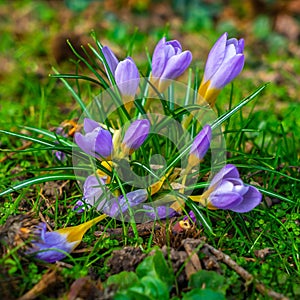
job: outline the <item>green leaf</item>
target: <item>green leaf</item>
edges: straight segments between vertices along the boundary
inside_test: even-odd
[[[191,275],[189,282],[189,287],[194,288],[203,287],[218,291],[222,288],[224,281],[224,277],[213,271],[201,270]]]
[[[118,290],[126,290],[131,286],[138,282],[139,280],[137,276],[134,272],[130,272],[124,271],[118,274],[110,276],[107,280],[106,284],[109,286],[113,285],[118,287]]]
[[[137,267],[136,271],[137,275],[141,278],[145,276],[150,276],[154,278],[158,278],[164,282],[165,283],[166,283],[169,289],[171,288],[174,281],[174,274],[172,269],[168,266],[166,261],[163,256],[162,252],[158,249],[153,256],[149,256]]]
[[[143,295],[145,295],[154,300],[157,299],[163,300],[165,299],[169,299],[169,292],[166,283],[161,280],[150,275],[151,276],[146,276],[142,278],[140,284],[136,286],[133,286],[133,287],[129,289],[134,292],[137,287],[137,291],[139,291],[141,286],[143,290]]]
[[[201,289],[197,288],[187,293],[183,296],[182,300],[226,300],[225,296],[222,294],[218,292],[208,289]]]
[[[50,181],[63,180],[61,181],[68,180],[77,180],[84,179],[72,174],[47,174],[49,175],[45,175],[28,179],[21,182],[13,186],[8,188],[1,192],[0,193],[0,197],[13,192],[32,185]]]

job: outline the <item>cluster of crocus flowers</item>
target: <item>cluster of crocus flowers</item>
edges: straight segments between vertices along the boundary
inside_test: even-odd
[[[150,122],[146,119],[138,119],[131,123],[127,129],[122,139],[120,139],[120,131],[116,132],[116,137],[115,139],[109,131],[101,127],[99,123],[86,118],[84,124],[85,136],[79,132],[75,134],[75,141],[80,148],[86,153],[100,160],[111,168],[113,167],[115,161],[110,161],[111,157],[119,160],[130,155],[142,145],[148,136],[150,129]],[[148,195],[146,190],[142,189],[136,190],[128,193],[124,196],[115,197],[109,190],[107,178],[110,177],[99,170],[95,173],[87,177],[83,185],[83,198],[77,202],[73,209],[79,213],[84,211],[85,206],[94,207],[98,210],[104,212],[111,217],[115,217],[127,211],[129,207],[132,207],[146,201]]]
[[[212,210],[217,209],[230,210],[235,212],[242,213],[248,212],[255,208],[261,202],[262,198],[261,194],[256,187],[244,184],[240,177],[237,167],[231,164],[228,164],[219,171],[213,178],[208,188],[202,195],[198,196],[190,196],[191,200],[198,202]]]
[[[33,240],[31,242],[31,248],[27,250],[27,255],[34,255],[36,258],[49,263],[53,263],[60,260],[64,258],[76,248],[80,243],[85,233],[89,229],[95,224],[108,217],[104,214],[77,226],[63,228],[55,231],[47,231],[46,224],[41,222],[35,231]]]
[[[229,83],[242,71],[244,64],[244,60],[245,60],[243,52],[244,48],[244,39],[237,40],[236,38],[227,39],[229,34],[224,33],[217,41],[212,48],[209,53],[206,63],[203,78],[198,91],[198,100],[199,104],[207,103],[212,106],[214,105],[217,97],[223,87]]]

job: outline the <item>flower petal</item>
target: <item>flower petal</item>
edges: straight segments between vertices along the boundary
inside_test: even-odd
[[[245,62],[244,55],[242,54],[236,54],[238,55],[232,57],[228,60],[223,63],[211,79],[209,89],[212,88],[217,89],[221,89],[226,85],[232,81],[242,70],[244,66],[244,60]]]
[[[166,54],[164,50],[166,42],[166,38],[164,36],[158,43],[155,48],[153,53],[152,60],[152,76],[157,78],[160,77],[163,72],[164,69],[167,61],[166,56]]]
[[[114,75],[115,73],[115,71],[119,62],[118,60],[112,51],[108,46],[104,46],[102,49],[102,52],[104,56],[112,74]],[[107,73],[108,73],[105,65],[104,64]]]
[[[99,123],[91,119],[87,118],[85,118],[84,121],[84,129],[85,133],[88,133],[92,132],[95,128],[100,127]]]
[[[141,119],[143,120],[137,120],[132,123],[127,130],[124,136],[122,143],[123,147],[125,147],[131,152],[137,149],[143,144],[149,133],[150,128],[150,124],[149,120],[145,119]]]
[[[210,80],[217,71],[223,62],[225,53],[226,46],[226,42],[228,34],[225,32],[224,34],[220,36],[220,37],[213,46],[210,51],[206,62],[204,74],[204,82]]]
[[[147,216],[153,220],[170,218],[176,215],[177,215],[177,212],[175,210],[168,206],[162,205],[163,206],[154,207],[147,205],[143,205],[143,209],[147,210],[146,211]]]
[[[231,209],[232,207],[236,207],[242,202],[243,198],[240,194],[233,192],[229,192],[227,193],[221,193],[217,195],[211,195],[209,198],[209,200],[214,207],[221,209]]]
[[[183,74],[190,64],[192,60],[192,54],[191,52],[187,50],[177,55],[172,56],[167,62],[164,70],[160,77],[162,78],[160,79],[175,79],[179,77],[179,76]]]
[[[119,63],[116,69],[115,74],[115,79],[119,89],[122,95],[135,96],[136,92],[138,88],[140,79],[139,72],[133,60],[129,57]]]
[[[113,149],[112,136],[110,132],[109,131],[102,128],[100,128],[95,140],[95,152],[100,155],[100,158],[108,158],[112,153]]]
[[[230,164],[226,164],[217,174],[215,174],[210,184],[210,188],[211,187],[215,185],[219,182],[220,182],[224,179],[232,178],[236,178],[239,179],[240,177],[239,173],[235,165]]]
[[[255,187],[251,186],[249,186],[249,188],[246,194],[244,194],[243,199],[243,201],[236,206],[235,206],[231,208],[230,209],[235,212],[242,213],[248,212],[253,209],[258,205],[260,204],[262,199],[262,195]]]

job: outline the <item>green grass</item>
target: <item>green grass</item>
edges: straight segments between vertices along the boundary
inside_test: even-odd
[[[284,84],[270,83],[258,96],[222,124],[228,153],[227,162],[237,165],[244,181],[259,187],[264,196],[263,204],[247,214],[239,214],[226,211],[209,211],[201,209],[202,216],[210,228],[204,226],[202,234],[206,236],[209,244],[229,255],[256,278],[268,287],[291,298],[299,298],[299,199],[299,119],[300,107],[296,97],[299,86],[290,72],[283,70],[281,74]],[[1,38],[1,51],[14,68],[1,77],[0,129],[31,137],[36,140],[24,149],[15,151],[24,145],[24,139],[4,132],[0,133],[0,160],[0,193],[15,185],[24,184],[15,192],[10,191],[1,197],[0,225],[4,224],[9,216],[32,210],[42,215],[53,229],[77,225],[98,215],[93,209],[80,215],[72,211],[74,204],[82,197],[81,190],[74,178],[71,159],[62,164],[54,160],[48,144],[42,144],[38,132],[31,131],[27,126],[45,130],[44,134],[66,119],[79,117],[82,112],[81,108],[100,92],[100,87],[86,81],[67,80],[72,92],[83,100],[80,106],[63,83],[56,78],[48,78],[48,73],[54,74],[51,64],[60,72],[75,74],[78,68],[80,74],[91,76],[90,71],[81,65],[66,62],[62,65],[50,62],[48,38],[50,38],[45,28],[50,28],[50,35],[56,33],[59,29],[56,11],[43,2],[32,5],[28,0],[11,5],[17,9],[21,7],[30,9],[33,15],[33,24],[38,24],[42,30],[25,32],[19,40],[10,29],[11,22],[7,21],[7,31]],[[102,280],[107,286],[115,279],[105,278],[108,271],[107,262],[113,250],[129,246],[139,246],[145,254],[153,250],[152,235],[148,238],[126,235],[120,240],[103,237],[98,238],[94,236],[95,226],[83,237],[83,244],[90,252],[74,253],[63,261],[73,267],[62,266],[59,272],[62,277],[57,292],[60,296],[68,292],[73,281],[92,273],[94,278]],[[149,36],[139,31],[133,39],[128,38],[133,31],[130,25],[123,26],[114,19],[108,21],[111,26],[107,31],[96,30],[98,36],[102,35],[115,46],[126,45],[119,53],[124,58],[127,51],[138,58],[139,65],[145,74],[147,66],[146,44],[151,54],[153,46],[166,28],[154,28]],[[14,286],[13,279],[17,282],[15,297],[19,297],[34,286],[51,267],[32,260],[24,260],[15,249],[10,253],[2,257],[0,262],[8,271],[10,288]],[[252,76],[239,76],[232,86],[227,86],[218,97],[216,110],[219,116],[229,111],[264,83],[254,75],[260,62],[249,45],[246,50],[251,54],[244,71]],[[155,262],[149,260],[137,270],[138,277],[131,275],[135,283],[119,287],[118,294],[134,293],[138,290],[145,294],[148,287],[149,297],[155,293],[153,286],[167,291],[164,296],[168,298],[171,287],[177,284],[170,274],[170,281],[165,287],[161,272],[155,269]],[[222,290],[227,299],[257,299],[264,299],[252,286],[246,293],[242,278],[225,265],[221,264],[223,272]],[[275,65],[279,56],[271,52],[260,68],[273,72],[279,71]],[[100,224],[110,228],[122,227],[125,233],[132,228],[130,224],[108,219]],[[300,71],[299,62],[284,52],[280,58],[293,66],[296,73]],[[207,28],[204,34],[209,40],[210,47],[218,35],[217,31]],[[269,252],[265,258],[256,258],[255,251],[268,248]],[[143,267],[154,277],[152,284],[141,271]],[[172,295],[181,298],[182,294],[178,287],[172,290]],[[49,133],[45,138],[49,144],[57,138]],[[172,275],[171,262],[167,258],[166,263]],[[34,185],[36,178],[42,178]],[[47,176],[53,176],[53,182]],[[193,66],[204,63],[200,61]],[[46,295],[40,299],[48,299]],[[64,145],[66,151],[70,148]],[[154,139],[153,144],[158,148]]]

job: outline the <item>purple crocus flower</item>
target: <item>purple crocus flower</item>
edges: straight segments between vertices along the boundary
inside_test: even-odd
[[[149,133],[150,128],[150,124],[149,120],[145,119],[141,120],[137,120],[132,123],[127,130],[124,136],[121,146],[124,155],[133,153],[136,150],[141,146],[147,137]]]
[[[146,189],[139,189],[134,191],[133,191],[126,194],[126,197],[122,195],[107,202],[103,209],[104,213],[111,217],[116,217],[124,213],[128,210],[129,207],[133,207],[138,205],[146,201],[148,197],[148,194]]]
[[[122,95],[129,98],[125,100],[131,100],[135,95],[139,85],[140,77],[139,72],[136,65],[131,57],[128,57],[122,61],[119,62],[114,54],[109,47],[105,46],[101,49],[104,56],[117,85]]]
[[[190,167],[192,167],[200,163],[208,150],[209,149],[212,135],[211,126],[209,125],[205,125],[195,138],[192,145],[188,161]]]
[[[76,132],[74,136],[76,144],[86,153],[92,156],[100,159],[104,159],[109,158],[113,150],[112,137],[111,133],[107,130],[103,129],[98,123],[93,120],[85,118],[84,121],[84,125],[85,135],[80,133]]]
[[[68,227],[51,232],[46,231],[46,224],[42,223],[38,226],[34,239],[31,243],[32,247],[26,254],[33,255],[37,258],[44,261],[49,263],[53,263],[62,259],[66,257],[66,253],[71,253],[80,243],[85,232],[95,224],[100,221],[107,217],[106,215],[101,215],[93,219],[77,226]]]
[[[249,211],[253,209],[261,203],[262,197],[261,193],[254,186],[245,185],[241,179],[238,171],[236,167],[232,164],[228,164],[219,171],[214,177],[211,182],[207,191],[205,191],[203,195],[199,196],[190,196],[191,200],[197,201],[205,205],[210,209],[216,209],[231,210],[235,212],[244,213]]]
[[[153,220],[162,219],[171,218],[177,215],[177,211],[168,206],[162,205],[157,207],[153,207],[148,205],[143,205],[143,209],[144,209],[147,211],[145,212],[148,217]]]
[[[106,190],[105,179],[98,176],[93,175],[89,175],[91,176],[88,176],[83,185],[83,199],[81,199],[85,202],[81,205],[87,204],[91,206],[96,206],[99,211],[103,206],[106,200],[102,200],[99,204],[98,201],[99,199],[105,191]],[[79,205],[78,201],[76,204]]]
[[[245,59],[243,54],[244,46],[244,39],[237,40],[236,38],[227,39],[228,35],[227,33],[224,33],[217,41],[214,45],[209,53],[206,64],[203,78],[200,86],[198,92],[199,96],[200,96],[199,100],[200,104],[204,100],[212,106],[214,105],[217,96],[222,88],[233,80],[242,71],[244,64]]]
[[[184,73],[190,64],[192,60],[192,55],[190,51],[183,51],[180,43],[176,40],[169,41],[167,42],[164,36],[158,43],[155,48],[152,59],[152,82],[157,85],[158,90],[162,92],[166,88],[167,84],[166,80],[172,80],[177,78]]]

